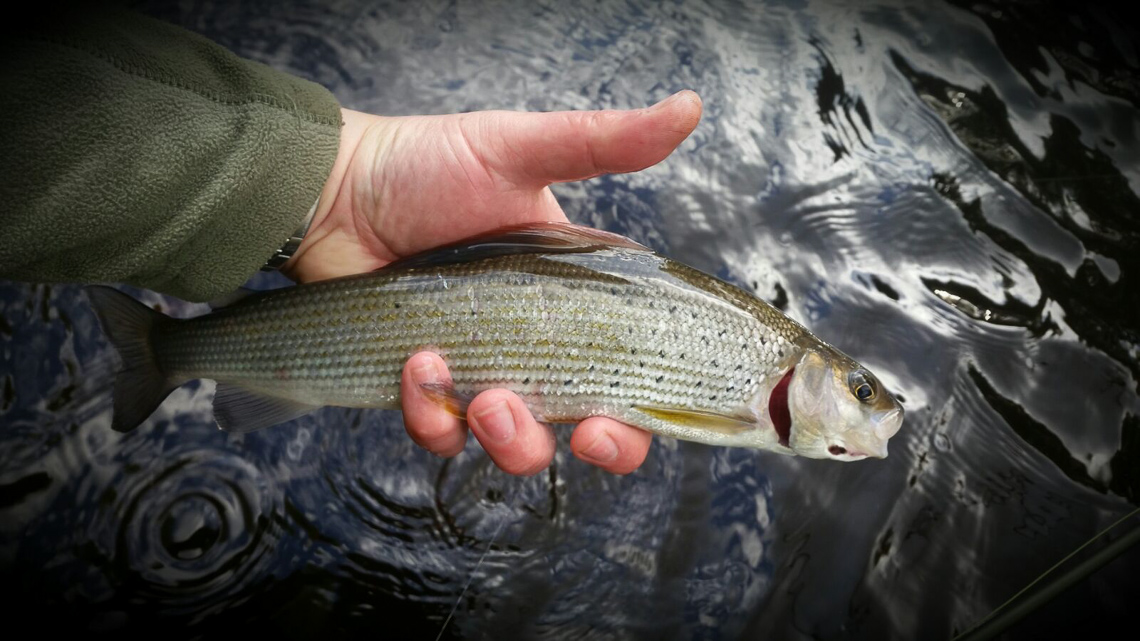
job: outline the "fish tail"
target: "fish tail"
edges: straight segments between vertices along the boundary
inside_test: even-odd
[[[85,289],[104,330],[121,359],[121,368],[114,383],[112,428],[120,433],[133,430],[146,420],[178,385],[160,367],[151,340],[152,330],[165,316],[115,289],[102,286],[92,286]]]

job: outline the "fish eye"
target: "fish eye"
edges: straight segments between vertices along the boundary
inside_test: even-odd
[[[860,402],[866,403],[872,401],[876,395],[875,387],[871,379],[867,373],[861,370],[856,370],[849,375],[849,386],[852,393]]]

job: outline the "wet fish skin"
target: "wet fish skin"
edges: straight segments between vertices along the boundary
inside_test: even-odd
[[[401,367],[410,355],[426,349],[439,353],[448,364],[454,387],[427,391],[462,415],[463,404],[483,389],[506,388],[518,393],[540,422],[575,422],[591,416],[608,416],[665,436],[718,445],[742,446],[846,460],[885,454],[885,442],[898,428],[891,418],[880,430],[858,400],[852,410],[841,399],[848,390],[832,391],[840,368],[865,370],[771,306],[744,291],[617,236],[570,225],[530,225],[421,255],[371,273],[256,294],[209,315],[187,320],[170,319],[116,298],[114,290],[91,290],[94,303],[127,365],[116,386],[115,429],[130,429],[146,418],[171,389],[199,377],[219,381],[214,411],[222,428],[244,431],[278,423],[324,405],[399,409]],[[144,376],[161,381],[161,389],[145,399],[129,399],[117,386]],[[848,434],[859,457],[829,454],[836,441],[831,432]],[[769,404],[779,396],[792,412],[787,426],[773,420]],[[821,425],[812,417],[795,414],[805,408],[844,422],[843,426]],[[834,370],[832,377],[815,375],[817,390],[796,383],[812,372]],[[807,397],[836,397],[838,401],[806,408]]]

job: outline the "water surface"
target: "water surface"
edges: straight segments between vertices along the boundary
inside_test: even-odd
[[[635,2],[561,3],[249,3],[144,3],[139,9],[204,34],[242,55],[322,83],[348,108],[392,115],[507,109],[534,111],[642,107],[686,87],[700,92],[706,109],[698,130],[665,162],[641,173],[555,187],[572,220],[616,231],[755,292],[874,370],[904,400],[908,419],[887,460],[842,464],[656,439],[645,466],[629,477],[610,476],[571,457],[565,428],[551,470],[528,480],[500,474],[473,440],[458,458],[442,462],[411,444],[396,413],[327,408],[282,426],[247,435],[220,433],[211,420],[209,382],[181,388],[142,428],[125,436],[110,432],[109,348],[79,287],[0,283],[0,559],[9,608],[46,629],[183,636],[254,631],[303,638],[323,636],[434,638],[441,629],[456,638],[946,638],[966,629],[1074,548],[1135,506],[1140,485],[1140,217],[1140,89],[1136,31],[1119,15],[1084,4],[997,3]],[[1010,633],[1022,639],[1061,629],[1088,631],[1124,615],[1140,561],[1135,551],[1110,565]],[[132,292],[171,314],[199,314],[205,309],[146,292]]]

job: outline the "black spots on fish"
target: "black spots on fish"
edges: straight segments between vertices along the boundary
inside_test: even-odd
[[[596,368],[597,367],[593,364],[591,364],[588,369],[589,372],[594,372]]]
[[[716,401],[718,397],[718,395],[713,395],[709,397],[710,402],[711,401]]]
[[[530,383],[531,382],[531,378],[529,377],[525,377],[522,382],[525,385]]]
[[[641,360],[643,361],[639,361],[638,366],[643,369],[645,366],[645,361]]]
[[[574,383],[574,379],[573,378],[569,378],[564,380],[564,384],[565,386],[569,386],[573,384]]]
[[[702,342],[707,345],[711,344],[710,343],[710,339],[707,335],[703,335],[700,337]]]
[[[721,329],[718,333],[718,338],[723,338],[727,331],[726,329]]]
[[[697,382],[694,387],[696,388],[700,388],[703,384],[703,381],[697,381]]]
[[[655,380],[657,383],[661,383],[663,381],[664,377],[664,375],[658,375]]]
[[[612,371],[615,376],[620,375],[620,368],[616,368]]]
[[[738,364],[735,368],[734,371],[739,371],[743,368],[742,364]]]
[[[677,308],[677,306],[676,305],[672,305],[669,309],[669,313],[672,314],[676,312]]]
[[[631,355],[637,355],[637,349],[632,347],[630,351]]]
[[[660,358],[665,358],[666,354],[664,350],[662,349],[663,350],[659,350],[658,354]]]
[[[615,296],[619,294],[619,289],[615,286],[611,286],[610,291],[611,295],[615,295]]]
[[[712,360],[711,364],[715,369],[715,367],[719,367],[719,361],[715,359],[713,360]]]
[[[393,306],[396,309],[400,309],[401,307],[401,303],[397,302],[395,302],[394,301]]]
[[[698,312],[695,310],[691,310],[691,316],[693,319],[697,319],[698,317]]]
[[[613,381],[610,385],[611,388],[615,388],[619,386],[621,382],[617,381]]]

